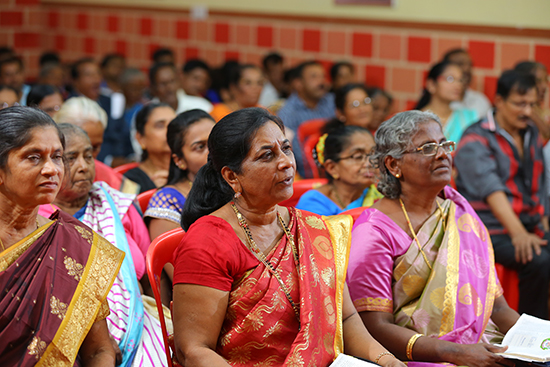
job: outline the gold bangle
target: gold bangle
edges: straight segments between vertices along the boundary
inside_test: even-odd
[[[409,339],[406,349],[406,354],[407,358],[411,361],[413,361],[412,352],[413,347],[418,338],[425,335],[419,333],[414,335]]]
[[[380,353],[376,358],[373,363],[379,364],[379,360],[384,356],[389,355],[387,356],[391,356],[395,358],[393,354],[388,351],[387,351]]]

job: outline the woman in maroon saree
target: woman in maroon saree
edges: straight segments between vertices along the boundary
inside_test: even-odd
[[[63,154],[64,138],[51,118],[41,111],[23,107],[13,107],[0,111],[0,287],[0,365],[32,366],[36,365],[59,366],[115,366],[115,351],[109,337],[105,318],[109,312],[106,297],[120,267],[124,254],[83,224],[69,216],[58,212],[48,219],[37,215],[39,205],[53,202],[63,181],[64,171]]]

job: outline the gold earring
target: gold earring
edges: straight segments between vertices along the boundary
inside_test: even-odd
[[[236,199],[240,197],[241,196],[241,192],[237,192],[234,194],[234,198]]]
[[[401,176],[400,172],[399,174],[398,172],[395,176],[396,178],[400,178]]]
[[[339,174],[338,176],[337,174],[333,176],[333,179],[338,180],[339,178]]]

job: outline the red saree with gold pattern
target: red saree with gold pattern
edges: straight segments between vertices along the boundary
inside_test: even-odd
[[[124,254],[79,221],[61,212],[56,212],[50,217],[53,221],[39,228],[22,240],[0,254],[0,366],[72,366],[79,363],[77,359],[78,351],[88,332],[95,321],[103,319],[110,313],[106,299],[108,292],[119,270]]]
[[[298,322],[295,312],[277,280],[263,264],[252,269],[233,285],[226,315],[216,350],[233,366],[328,366],[343,349],[342,324],[342,311],[343,293],[350,239],[351,217],[345,216],[324,218],[310,213],[291,209],[289,228],[294,237],[299,255],[299,273],[296,268],[288,238],[284,236],[267,257],[283,280],[293,300],[300,305],[300,322]]]

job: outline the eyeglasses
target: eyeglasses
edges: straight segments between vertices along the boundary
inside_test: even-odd
[[[446,141],[439,144],[437,143],[428,143],[421,146],[405,153],[420,153],[426,156],[432,156],[437,154],[439,148],[442,148],[445,153],[448,154],[454,151],[456,143],[452,141]]]
[[[357,108],[361,106],[365,106],[371,104],[372,100],[370,99],[372,98],[366,97],[363,101],[357,100],[352,101],[349,105],[350,108]]]
[[[341,161],[339,160],[345,160],[350,159],[356,164],[362,164],[366,161],[367,161],[370,155],[369,153],[356,152],[356,153],[346,157],[342,157],[337,160]]]
[[[537,104],[536,102],[530,103],[523,101],[524,102],[519,102],[510,100],[506,100],[515,107],[522,110],[529,106],[529,107],[534,108],[535,108]]]
[[[61,106],[60,105],[56,105],[52,107],[44,108],[42,109],[43,111],[49,114],[50,113],[58,112],[60,110]]]
[[[4,102],[0,105],[0,109],[3,109],[9,107],[15,106],[19,106],[19,104],[20,103],[16,102],[12,104],[6,103],[8,102]]]
[[[450,75],[446,76],[443,75],[438,78],[445,80],[449,83],[454,83],[456,81],[463,84],[464,82],[465,84],[465,79],[463,78],[459,79],[455,79],[454,77]]]

